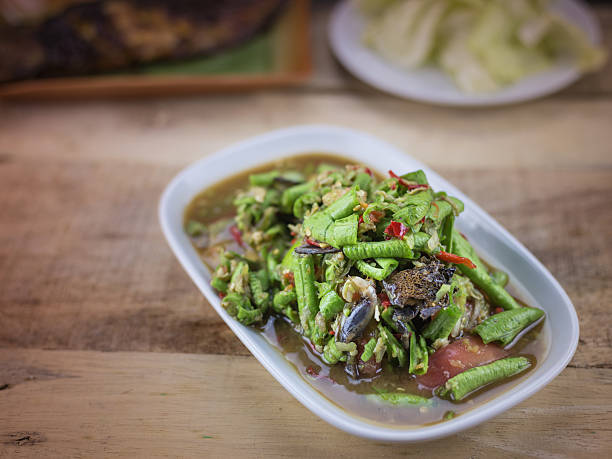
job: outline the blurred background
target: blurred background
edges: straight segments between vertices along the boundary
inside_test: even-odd
[[[297,0],[232,0],[218,1],[174,0],[0,0],[0,96],[11,97],[59,96],[150,95],[219,91],[304,83],[313,73],[311,34],[327,35],[325,29],[331,10],[341,2]],[[406,80],[394,91],[396,95],[423,100],[428,89],[443,93],[451,85],[460,92],[487,96],[521,83],[529,76],[543,74],[555,88],[567,83],[554,81],[564,65],[580,74],[601,70],[607,59],[597,19],[585,4],[567,0],[345,0],[344,11],[339,7],[329,31],[329,36],[338,36],[332,46],[340,62],[359,78],[384,91],[395,71],[404,72]],[[368,77],[368,57],[387,67],[383,75]],[[449,98],[439,100],[429,101],[458,104]],[[430,86],[421,89],[419,78]],[[437,73],[423,73],[422,69],[430,69]]]

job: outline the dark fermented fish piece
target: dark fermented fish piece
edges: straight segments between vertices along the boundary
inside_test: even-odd
[[[323,248],[314,245],[304,244],[294,249],[295,253],[308,255],[309,254],[318,254],[335,253],[340,252],[340,249],[335,248],[331,246]]]
[[[448,267],[433,259],[427,259],[424,266],[400,271],[391,276],[383,282],[384,287],[392,305],[402,308],[409,306],[414,308],[417,311],[428,306],[435,298],[437,292],[443,284],[449,283],[455,271],[455,267]]]
[[[372,301],[368,297],[364,297],[355,305],[350,314],[344,321],[341,328],[338,338],[340,342],[348,342],[352,341],[357,337],[365,330],[373,316],[375,307]]]
[[[172,60],[211,54],[216,51],[245,41],[271,21],[285,0],[175,0],[171,1],[155,0],[104,0],[75,5],[47,19],[39,24],[18,26],[0,25],[0,82],[39,77],[81,75],[127,68],[135,65],[163,60]]]

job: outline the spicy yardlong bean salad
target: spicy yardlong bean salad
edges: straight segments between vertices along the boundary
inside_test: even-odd
[[[484,264],[464,235],[455,228],[455,220],[465,208],[460,200],[430,186],[423,170],[400,175],[390,170],[388,178],[377,178],[368,168],[358,165],[337,166],[323,163],[302,171],[275,169],[252,174],[233,200],[233,210],[215,223],[205,224],[187,215],[185,228],[196,246],[215,250],[213,286],[219,293],[226,312],[246,326],[262,326],[270,316],[289,323],[328,366],[343,366],[348,381],[375,380],[386,373],[401,371],[415,381],[419,391],[372,389],[373,395],[391,404],[429,405],[431,398],[423,394],[460,402],[480,389],[523,372],[533,365],[533,359],[510,351],[525,331],[545,316],[542,310],[520,305],[504,288],[509,276]],[[235,242],[231,245],[215,243],[221,233],[230,233]]]

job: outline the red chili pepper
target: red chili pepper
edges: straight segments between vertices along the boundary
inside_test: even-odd
[[[450,263],[458,264],[462,264],[467,266],[472,269],[476,269],[476,265],[469,259],[465,257],[461,257],[453,254],[442,251],[438,252],[435,257],[442,261]]]
[[[424,217],[420,220],[418,220],[420,221],[416,223],[419,223],[424,224],[425,220],[425,217]]]
[[[391,170],[387,171],[391,177],[397,179],[400,184],[405,187],[409,190],[412,190],[420,188],[427,189],[429,188],[429,185],[425,184],[412,184],[408,182],[404,179],[396,174]]]
[[[318,241],[311,239],[307,237],[305,237],[305,242],[310,245],[320,247],[322,246],[322,243]]]
[[[374,210],[376,211],[372,211],[369,216],[370,221],[374,223],[378,223],[385,215],[385,212],[383,211],[378,211]]]
[[[226,293],[222,292],[218,292],[218,295],[220,299],[223,299],[226,295]]]
[[[391,221],[391,223],[385,228],[384,233],[392,237],[400,238],[400,239],[404,237],[407,232],[409,228],[401,222]]]
[[[283,274],[284,279],[290,283],[290,284],[294,284],[294,276],[293,272],[289,271],[288,271]]]
[[[387,309],[390,305],[391,304],[386,292],[381,292],[378,296],[382,306],[383,306],[384,309]]]
[[[244,245],[242,239],[240,230],[234,225],[230,226],[229,231],[231,235],[238,244],[240,247],[244,247]]]
[[[393,190],[395,190],[397,187],[396,183],[394,182],[393,181],[390,185],[390,188]]]
[[[438,218],[440,210],[439,207],[435,201],[433,201],[432,204],[437,210],[436,215],[435,217]]]
[[[504,309],[500,307],[496,307],[498,308],[495,308],[494,313],[496,314],[500,313],[504,311]]]
[[[331,331],[330,329],[329,334],[333,336],[335,335],[335,332],[332,330]]]
[[[372,178],[374,175],[370,169],[371,168],[367,168],[366,166],[365,171],[365,172],[371,176]]]
[[[319,376],[319,372],[312,367],[313,366],[308,366],[306,369],[306,371],[310,376],[317,377]]]

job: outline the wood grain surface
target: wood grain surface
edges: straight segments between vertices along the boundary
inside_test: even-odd
[[[612,455],[612,323],[610,316],[612,281],[612,78],[609,68],[550,98],[510,107],[466,110],[427,106],[394,99],[356,82],[334,63],[321,36],[328,9],[315,11],[313,42],[316,73],[305,88],[198,97],[93,101],[0,103],[0,457],[176,456],[328,457],[417,455],[459,457],[608,457]],[[157,220],[157,203],[164,186],[182,167],[233,142],[272,129],[301,123],[331,123],[368,131],[396,145],[433,167],[474,199],[529,248],[562,284],[575,304],[581,323],[580,345],[568,369],[537,395],[484,425],[441,441],[408,446],[379,444],[351,437],[321,421],[298,403],[260,366],[212,310],[179,266],[162,237]],[[598,13],[604,24],[612,24],[612,8],[599,6]],[[608,26],[605,41],[612,48]]]

